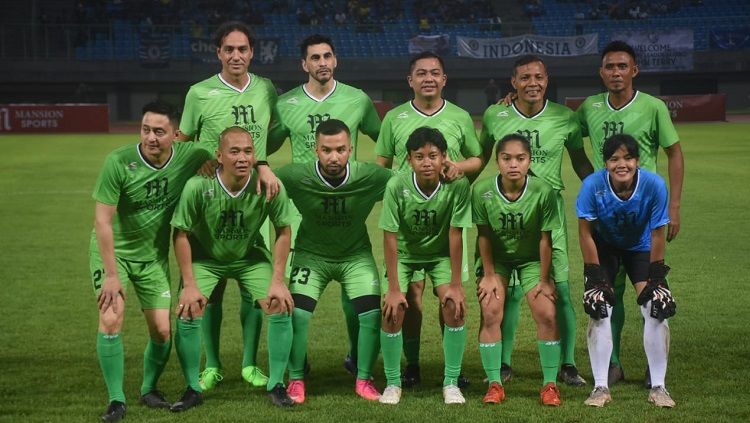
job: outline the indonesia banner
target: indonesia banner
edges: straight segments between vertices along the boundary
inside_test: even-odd
[[[527,54],[533,54],[545,56],[556,56],[561,57],[578,56],[598,53],[598,34],[586,34],[578,36],[560,37],[528,35],[496,39],[457,37],[458,56],[485,59],[494,59],[521,56]]]
[[[447,55],[450,51],[450,36],[446,34],[440,35],[419,35],[409,39],[408,47],[409,53],[413,55],[421,53],[425,51],[430,51],[442,55]]]
[[[693,69],[694,34],[692,29],[678,29],[674,30],[654,31],[623,32],[613,33],[610,39],[624,41],[633,47],[636,52],[638,64],[641,71],[646,72],[679,71],[689,71]]]

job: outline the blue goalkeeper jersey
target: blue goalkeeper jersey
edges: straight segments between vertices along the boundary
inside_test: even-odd
[[[630,198],[623,201],[613,192],[606,169],[601,169],[588,176],[583,182],[577,198],[576,209],[578,217],[594,222],[594,237],[597,239],[622,250],[642,252],[651,250],[651,232],[669,222],[668,209],[668,194],[665,182],[659,175],[639,168],[636,173],[637,177],[636,186]]]

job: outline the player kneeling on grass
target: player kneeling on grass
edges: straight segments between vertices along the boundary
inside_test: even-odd
[[[181,271],[182,285],[176,312],[178,317],[175,343],[182,370],[188,386],[181,399],[172,405],[171,411],[180,412],[202,403],[202,389],[199,383],[201,342],[201,321],[208,298],[219,281],[232,278],[241,283],[243,295],[252,295],[269,317],[268,337],[269,375],[267,389],[274,405],[290,407],[293,403],[286,393],[283,381],[292,341],[291,313],[294,303],[284,281],[284,271],[290,244],[290,213],[287,196],[282,188],[274,199],[267,201],[265,195],[258,195],[254,188],[258,175],[253,169],[256,163],[254,146],[250,134],[240,127],[230,127],[222,132],[216,154],[219,165],[214,179],[194,177],[186,184],[171,222],[175,230],[174,240],[175,254]],[[259,229],[268,216],[276,229],[273,261],[262,240]]]
[[[205,151],[190,144],[174,143],[179,115],[173,106],[159,101],[144,105],[139,144],[120,147],[107,156],[92,196],[96,200],[95,229],[92,233],[90,247],[90,271],[99,306],[99,320],[97,342],[97,354],[109,395],[109,407],[101,417],[104,422],[122,421],[126,413],[125,396],[123,388],[124,372],[124,352],[121,334],[124,319],[126,299],[124,281],[131,280],[149,330],[150,338],[144,354],[144,373],[141,388],[141,402],[151,408],[169,408],[170,404],[156,388],[156,382],[166,366],[171,350],[171,332],[169,311],[171,299],[168,259],[170,230],[169,221],[183,186],[211,156]]]
[[[440,301],[445,327],[443,333],[443,347],[445,364],[443,386],[445,404],[464,403],[465,399],[457,385],[466,341],[464,317],[466,307],[461,275],[462,249],[462,230],[471,226],[470,191],[468,180],[463,178],[445,184],[441,182],[441,173],[447,159],[447,143],[441,132],[435,128],[421,127],[412,132],[406,143],[407,157],[413,171],[401,173],[391,178],[387,185],[379,225],[384,231],[384,249],[387,274],[387,291],[384,297],[382,327],[380,336],[387,386],[380,399],[381,403],[398,404],[401,394],[401,377],[400,366],[403,341],[401,330],[407,305],[405,294],[415,271],[424,270],[430,277]]]
[[[600,407],[611,401],[608,385],[609,361],[613,346],[611,327],[611,319],[614,297],[612,282],[622,264],[634,286],[644,320],[643,342],[649,366],[652,386],[647,400],[660,407],[673,407],[675,403],[665,388],[665,378],[668,358],[669,330],[667,319],[675,314],[676,307],[666,280],[666,275],[669,269],[664,263],[665,229],[669,221],[667,188],[661,177],[654,173],[639,168],[639,149],[636,140],[631,135],[619,134],[605,140],[602,151],[605,167],[585,179],[578,196],[576,207],[579,220],[579,240],[583,256],[585,291],[583,299],[584,310],[589,316],[588,347],[595,387],[585,404]]]
[[[490,385],[483,402],[488,403],[500,403],[505,396],[500,373],[502,347],[500,326],[503,314],[503,305],[510,275],[515,270],[537,326],[538,346],[543,375],[543,387],[539,395],[543,405],[557,406],[561,404],[560,393],[556,385],[556,377],[561,355],[561,348],[555,309],[556,294],[554,282],[550,278],[551,257],[552,253],[551,233],[559,223],[554,190],[541,179],[529,174],[531,151],[529,141],[520,134],[505,135],[496,145],[496,159],[500,174],[477,182],[472,190],[472,206],[473,220],[478,226],[478,246],[482,264],[478,271],[477,291],[482,315],[479,337],[481,359]]]

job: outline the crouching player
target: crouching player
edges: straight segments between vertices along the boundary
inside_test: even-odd
[[[608,385],[609,361],[613,346],[611,328],[611,317],[614,300],[612,283],[622,263],[634,287],[644,320],[643,342],[649,366],[652,386],[647,400],[660,407],[673,407],[675,403],[665,388],[669,341],[669,330],[667,319],[675,314],[676,307],[665,278],[669,268],[664,263],[665,229],[669,221],[667,187],[659,175],[639,168],[639,148],[636,140],[631,135],[619,134],[605,140],[602,151],[605,167],[585,179],[578,196],[576,207],[579,220],[579,240],[583,256],[585,291],[583,299],[584,310],[589,316],[588,347],[595,387],[585,404],[600,407],[611,401]]]
[[[561,348],[555,309],[556,294],[554,282],[550,280],[551,257],[552,253],[551,231],[556,229],[559,221],[554,190],[541,179],[529,174],[531,151],[529,141],[521,135],[511,134],[500,139],[496,146],[496,159],[500,174],[476,183],[472,193],[472,215],[478,229],[478,246],[482,265],[478,271],[477,292],[481,310],[481,322],[479,338],[481,359],[490,385],[483,402],[488,403],[500,403],[505,397],[500,374],[502,347],[500,325],[502,321],[503,305],[510,275],[515,270],[537,326],[538,346],[543,375],[543,387],[539,394],[543,405],[557,406],[561,404],[560,393],[556,385],[556,377],[561,355]]]
[[[447,143],[441,132],[435,128],[421,127],[412,132],[406,143],[407,159],[414,171],[401,173],[391,178],[386,188],[379,226],[384,232],[384,247],[387,275],[387,290],[384,297],[382,328],[380,336],[387,386],[380,399],[381,403],[398,404],[401,393],[401,377],[400,366],[403,341],[401,330],[407,303],[405,294],[415,271],[423,270],[430,276],[441,305],[441,312],[446,325],[443,331],[443,347],[445,364],[443,386],[445,404],[464,403],[465,399],[457,385],[466,341],[466,332],[464,324],[465,300],[461,277],[462,249],[462,230],[471,226],[470,191],[468,180],[464,178],[445,184],[441,182],[441,173],[446,159]]]
[[[292,341],[291,313],[293,308],[292,298],[284,282],[284,271],[290,244],[290,214],[287,196],[282,188],[277,196],[269,202],[254,189],[258,175],[253,169],[256,163],[254,146],[250,134],[240,127],[231,127],[222,131],[216,156],[219,164],[214,180],[195,176],[186,184],[171,222],[175,230],[174,239],[175,253],[181,271],[182,285],[176,312],[178,317],[175,343],[182,370],[188,386],[181,399],[172,405],[171,411],[183,411],[202,403],[202,389],[199,383],[201,343],[201,320],[207,300],[218,283],[227,278],[237,279],[242,288],[241,295],[252,295],[269,317],[268,337],[269,377],[267,389],[274,404],[280,406],[290,406],[294,403],[287,396],[283,381]],[[272,264],[270,253],[264,245],[259,229],[268,216],[277,230]]]

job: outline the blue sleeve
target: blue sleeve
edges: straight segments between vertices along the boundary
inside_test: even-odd
[[[597,208],[595,193],[596,193],[596,184],[595,182],[600,172],[595,172],[584,179],[576,201],[576,209],[577,217],[591,221],[599,219]]]

